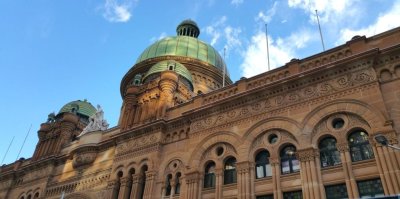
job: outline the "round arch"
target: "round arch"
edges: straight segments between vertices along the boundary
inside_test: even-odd
[[[210,135],[203,138],[201,142],[197,144],[192,153],[188,162],[188,164],[191,168],[195,168],[199,166],[201,159],[202,156],[207,149],[215,144],[219,143],[220,142],[224,142],[229,144],[233,146],[240,146],[242,143],[241,137],[238,135],[232,132],[217,132],[215,133]],[[236,152],[239,149],[235,148]]]
[[[275,117],[273,118],[269,118],[258,122],[248,129],[243,136],[244,144],[242,145],[247,146],[243,149],[243,153],[239,153],[241,159],[251,157],[253,157],[254,150],[258,150],[259,148],[253,148],[251,147],[258,137],[265,133],[266,133],[270,130],[277,130],[288,134],[288,137],[291,137],[292,142],[296,142],[294,145],[299,148],[298,144],[301,138],[300,133],[301,131],[299,123],[289,118],[283,117]],[[268,150],[271,156],[275,156],[278,150],[272,148],[279,148],[280,143],[276,143],[274,147],[268,148]]]
[[[387,119],[383,114],[383,113],[370,105],[364,102],[358,100],[348,99],[342,100],[334,100],[319,106],[314,109],[306,116],[301,124],[302,128],[305,133],[311,133],[314,128],[321,120],[321,118],[325,118],[332,114],[343,112],[351,113],[356,115],[360,117],[366,121],[371,127],[371,129],[377,129],[381,128]],[[308,141],[311,142],[311,140]]]

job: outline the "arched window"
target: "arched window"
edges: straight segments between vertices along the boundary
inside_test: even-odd
[[[39,198],[39,193],[37,193],[39,192],[35,193],[34,198],[35,199]]]
[[[166,196],[170,196],[171,194],[171,184],[172,176],[170,173],[168,176],[167,174],[166,185],[166,190],[165,194]]]
[[[327,137],[329,138],[324,138],[319,144],[320,156],[321,166],[324,167],[332,166],[337,165],[341,163],[340,159],[340,155],[336,147],[336,140],[332,137]]]
[[[370,159],[374,158],[374,156],[372,148],[368,140],[368,134],[365,132],[361,130],[357,130],[349,135],[348,140],[350,149],[351,157],[353,162],[358,161]]]
[[[264,151],[261,151],[256,155],[255,160],[256,166],[255,164],[256,172],[256,178],[263,178],[268,176],[272,176],[271,165],[270,167],[269,159],[270,155],[268,151],[266,150],[262,150]]]
[[[288,145],[281,150],[280,154],[281,168],[281,172],[282,174],[286,174],[295,172],[299,171],[299,162],[295,156],[296,148],[292,145]]]
[[[181,186],[180,180],[181,174],[179,171],[176,175],[175,184],[175,194],[180,194],[180,184]]]
[[[205,168],[204,181],[204,188],[211,188],[215,187],[215,163],[213,162],[211,162],[207,164]]]
[[[227,184],[236,183],[236,159],[232,157],[230,158],[229,158],[225,161],[224,170],[224,184]]]
[[[28,199],[32,199],[32,195],[30,193],[27,198]]]

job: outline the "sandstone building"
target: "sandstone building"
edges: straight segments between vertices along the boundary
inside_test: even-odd
[[[38,131],[39,141],[33,156],[0,167],[0,199],[34,199],[38,198],[93,199],[101,198],[110,199],[154,199],[159,198],[214,199],[283,199],[354,198],[400,194],[400,152],[379,144],[373,139],[376,134],[384,134],[391,144],[398,146],[400,126],[400,27],[369,38],[357,36],[340,46],[300,60],[294,59],[281,67],[248,79],[244,78],[234,83],[230,80],[228,72],[223,78],[225,64],[218,52],[211,46],[198,39],[200,31],[194,21],[186,20],[177,27],[177,36],[164,38],[148,47],[138,58],[136,63],[123,77],[120,89],[123,102],[118,126],[103,130],[82,132],[88,124],[93,125],[93,118],[100,111],[86,101],[76,101],[68,103],[55,115],[51,115]]]

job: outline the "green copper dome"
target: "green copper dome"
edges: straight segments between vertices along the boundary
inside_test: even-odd
[[[136,62],[137,63],[141,62],[148,59],[157,57],[166,56],[179,56],[188,57],[200,60],[205,62],[216,67],[222,71],[225,64],[223,60],[218,51],[214,49],[211,45],[207,44],[200,40],[194,37],[188,36],[176,36],[174,37],[167,37],[160,40],[156,42],[147,48],[138,58]]]
[[[146,81],[147,78],[154,74],[162,72],[167,70],[171,70],[174,71],[181,76],[187,80],[190,85],[191,88],[193,88],[193,83],[192,76],[190,72],[185,66],[178,62],[174,60],[166,60],[157,63],[150,68],[144,76],[142,81]]]
[[[95,107],[92,104],[85,100],[84,101],[78,100],[77,101],[73,101],[65,105],[60,109],[59,114],[61,113],[70,112],[70,113],[75,112],[85,116],[89,117],[93,116],[96,112],[97,111]]]

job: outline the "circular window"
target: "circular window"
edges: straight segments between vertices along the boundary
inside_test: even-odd
[[[224,148],[222,147],[218,147],[216,150],[216,154],[219,156],[221,156],[223,154],[224,150]]]
[[[268,140],[270,144],[273,144],[277,142],[278,138],[276,134],[271,134],[270,136],[269,134]]]
[[[336,118],[332,121],[332,125],[334,129],[339,129],[343,127],[345,122],[344,121],[342,118]]]
[[[174,163],[173,166],[175,169],[177,167],[177,163]]]

